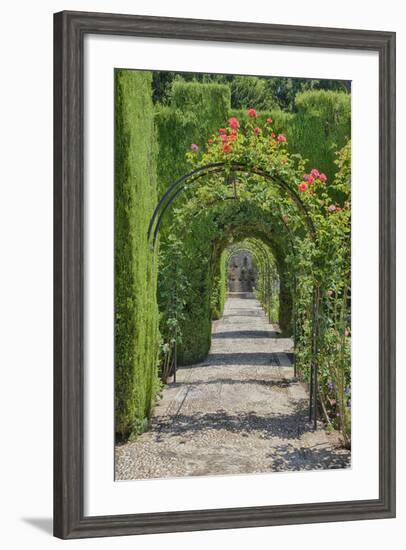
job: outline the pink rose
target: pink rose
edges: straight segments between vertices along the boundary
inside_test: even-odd
[[[234,129],[236,129],[240,127],[239,122],[237,118],[235,117],[231,117],[228,122],[229,122],[229,126]]]

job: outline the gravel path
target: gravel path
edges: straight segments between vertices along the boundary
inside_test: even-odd
[[[292,340],[278,337],[273,326],[269,324],[258,301],[249,294],[231,294],[227,301],[222,319],[213,323],[212,347],[205,362],[178,369],[177,382],[166,387],[154,413],[150,431],[139,436],[135,442],[116,446],[116,480],[133,479],[253,473],[258,472],[307,470],[348,467],[350,463],[350,452],[339,447],[337,434],[327,435],[323,429],[313,432],[307,421],[308,394],[305,385],[294,380],[290,357]]]

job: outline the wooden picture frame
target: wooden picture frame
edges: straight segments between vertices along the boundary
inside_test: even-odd
[[[395,33],[388,32],[181,19],[97,13],[61,12],[54,16],[54,277],[54,535],[64,539],[73,538],[247,527],[383,518],[395,517]],[[83,333],[83,220],[83,42],[85,34],[98,34],[281,45],[374,51],[379,53],[380,181],[379,251],[380,255],[379,276],[380,284],[379,307],[380,338],[379,353],[379,499],[371,500],[202,510],[88,517],[83,512],[84,479],[83,466],[84,439],[83,353],[85,344]]]

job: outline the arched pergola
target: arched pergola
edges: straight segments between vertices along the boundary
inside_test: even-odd
[[[157,239],[162,222],[168,210],[180,194],[188,190],[194,182],[200,182],[205,177],[215,174],[222,174],[226,176],[231,172],[237,177],[239,173],[256,175],[268,181],[277,189],[288,197],[296,206],[301,216],[311,241],[316,241],[316,228],[305,204],[300,198],[297,192],[291,188],[289,184],[277,175],[259,168],[236,162],[215,162],[197,168],[187,173],[171,184],[159,201],[150,219],[147,237],[152,253],[155,250]],[[309,421],[313,420],[314,429],[317,429],[318,372],[317,355],[318,311],[319,298],[318,288],[313,286],[313,303],[311,324],[312,328],[312,356],[310,376]],[[286,229],[287,238],[294,254],[293,239],[289,228],[281,217],[283,225]],[[232,195],[221,200],[236,199]]]

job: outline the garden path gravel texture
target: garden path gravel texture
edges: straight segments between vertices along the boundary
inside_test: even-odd
[[[292,339],[278,337],[275,326],[269,324],[259,303],[252,294],[229,294],[222,319],[213,323],[212,346],[205,362],[177,369],[177,383],[169,383],[164,389],[153,416],[150,430],[141,435],[134,441],[116,446],[116,480],[212,475],[217,474],[241,474],[343,468],[350,466],[350,452],[340,446],[338,433],[327,434],[321,426],[314,432],[308,421],[308,391],[304,384],[294,379],[291,359]]]

